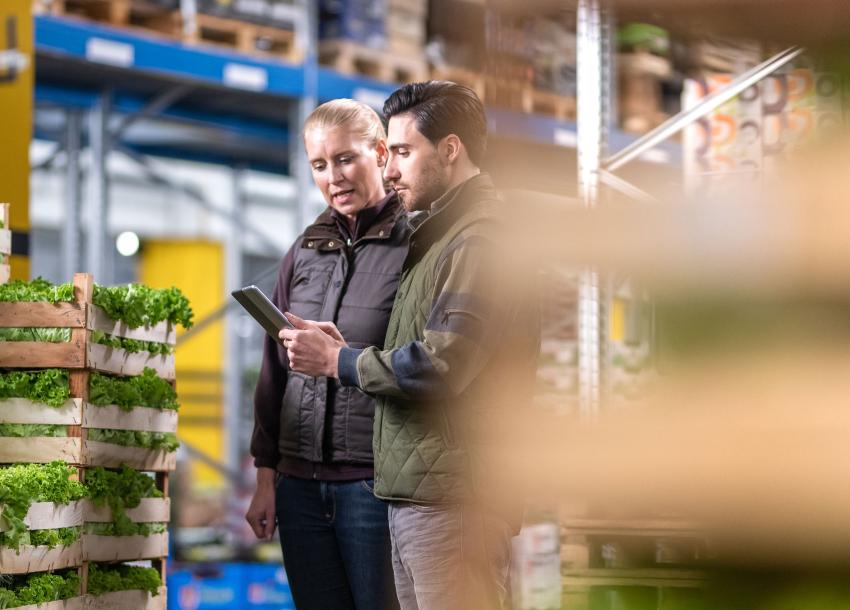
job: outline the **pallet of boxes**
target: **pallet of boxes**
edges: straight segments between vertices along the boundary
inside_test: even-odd
[[[307,17],[303,7],[293,0],[196,0],[197,12],[184,29],[186,42],[225,47],[237,52],[275,58],[294,63],[303,61],[302,50],[298,43],[299,34],[304,31]]]
[[[320,12],[319,35],[319,59],[321,63],[330,66],[343,74],[360,75],[387,82],[404,83],[428,80],[428,66],[424,56],[425,24],[426,6],[419,0],[404,2],[393,0],[320,0]]]
[[[0,203],[0,220],[2,223],[0,226],[0,284],[4,284],[10,280],[10,262],[9,258],[11,255],[11,231],[9,227],[9,203]]]
[[[176,463],[177,403],[175,389],[174,349],[177,325],[190,326],[192,313],[185,298],[178,289],[155,290],[139,285],[108,287],[95,285],[89,274],[77,274],[71,284],[53,285],[41,279],[12,282],[0,288],[0,582],[1,608],[154,610],[166,608],[164,580],[168,548],[169,497],[168,478]]]

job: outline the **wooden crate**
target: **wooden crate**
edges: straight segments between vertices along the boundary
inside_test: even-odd
[[[297,64],[302,58],[294,30],[258,25],[249,22],[203,14],[197,14],[194,28],[184,36],[184,40],[189,43],[214,45],[228,48],[241,53],[274,57]]]
[[[22,545],[18,551],[8,548],[0,548],[0,574],[21,574],[82,566],[81,541],[77,541],[73,545],[51,549],[45,546]],[[70,527],[79,527],[83,525],[83,501],[76,501],[63,505],[45,502],[32,503],[23,521],[29,530],[56,529]],[[0,531],[4,531],[9,525],[0,517]]]
[[[36,423],[69,426],[69,437],[49,437],[5,438],[0,449],[0,463],[48,463],[54,460],[61,460],[72,464],[94,466],[119,467],[123,464],[139,470],[159,472],[173,470],[176,465],[176,452],[120,446],[108,443],[86,440],[84,432],[75,436],[76,432],[90,428],[99,428],[161,432],[176,432],[178,413],[139,406],[127,412],[114,405],[101,407],[85,403],[82,398],[71,398],[59,409],[22,399],[8,399],[0,402],[0,423]]]
[[[148,559],[159,572],[163,582],[166,582],[168,546],[168,533],[147,536],[103,536],[83,534],[83,566],[81,572],[83,594],[88,592],[88,568],[90,562],[130,561]],[[169,477],[167,473],[161,472],[156,474],[156,486],[164,494],[163,498],[143,498],[137,507],[126,509],[126,516],[136,523],[165,523],[170,521]],[[124,598],[120,596],[113,597],[101,596],[92,599],[95,608],[164,608],[164,598],[152,597],[139,600],[140,591],[124,597],[134,605],[109,605],[120,602]],[[110,507],[95,505],[91,500],[82,500],[83,522],[88,523],[106,523],[114,521]]]
[[[68,426],[68,438],[43,438],[5,439],[0,451],[0,463],[25,462],[45,463],[56,459],[79,465],[118,467],[123,463],[134,469],[160,472],[172,470],[176,467],[176,453],[86,440],[86,429],[95,428],[176,432],[177,412],[138,407],[126,413],[116,406],[95,406],[87,403],[91,370],[120,375],[139,375],[147,365],[173,384],[175,375],[173,356],[156,356],[146,353],[130,354],[123,350],[92,343],[91,334],[95,330],[126,338],[175,345],[177,332],[170,323],[164,322],[151,327],[131,329],[126,324],[110,319],[103,310],[92,303],[93,280],[90,274],[76,274],[74,280],[76,303],[0,303],[0,327],[51,327],[71,329],[71,342],[55,344],[36,342],[0,342],[0,368],[70,368],[70,387],[73,398],[60,409],[16,399],[0,402],[0,423],[42,423]]]
[[[162,323],[150,328],[129,329],[126,325],[110,320],[101,309],[90,302],[94,284],[90,274],[76,274],[74,280],[77,303],[16,302],[0,303],[0,327],[71,328],[71,341],[64,343],[27,342],[0,342],[0,368],[45,368],[88,369],[118,375],[140,375],[145,367],[153,368],[159,376],[171,381],[175,379],[174,355],[154,355],[144,352],[136,353],[93,343],[91,337],[91,330],[102,330],[120,337],[173,344],[176,342],[176,334],[171,324]]]
[[[361,75],[387,82],[398,83],[406,83],[423,81],[428,79],[429,73],[427,62],[421,57],[412,57],[400,56],[388,53],[384,50],[371,48],[346,40],[327,40],[320,43],[319,50],[319,61],[323,64],[328,65],[345,74]]]
[[[90,610],[166,610],[167,602],[167,589],[161,586],[158,595],[153,596],[149,592],[136,590],[112,592],[98,596],[86,595],[85,608]],[[39,610],[44,607],[39,606]]]
[[[10,267],[9,258],[11,255],[11,233],[9,217],[9,203],[0,203],[0,220],[2,220],[2,227],[0,227],[0,284],[8,283],[10,277]]]
[[[166,8],[144,0],[35,0],[35,12],[67,16],[105,23],[116,27],[140,29],[173,39],[179,38],[182,33],[182,18],[179,10]]]

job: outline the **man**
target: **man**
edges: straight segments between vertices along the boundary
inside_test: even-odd
[[[505,408],[515,408],[530,396],[538,343],[536,319],[521,314],[516,292],[495,264],[504,224],[504,207],[489,177],[478,169],[486,148],[486,120],[482,103],[471,89],[452,83],[432,81],[407,85],[392,94],[385,104],[390,155],[385,173],[411,216],[413,230],[383,349],[350,349],[332,326],[291,318],[297,329],[281,331],[293,371],[334,378],[378,397],[374,426],[375,496],[390,501],[389,517],[396,585],[402,610],[499,608],[506,600],[511,538],[519,521],[502,506],[480,473],[493,466],[478,435]]]

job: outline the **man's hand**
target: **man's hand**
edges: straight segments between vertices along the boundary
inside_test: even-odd
[[[271,539],[275,529],[275,490],[274,485],[275,471],[270,468],[257,468],[257,487],[245,517],[258,539]]]
[[[316,377],[321,376],[336,378],[338,374],[337,365],[340,349],[347,346],[344,339],[334,324],[330,322],[320,322],[306,321],[291,313],[285,312],[287,317],[296,329],[284,329],[279,333],[279,337],[287,349],[290,366],[292,370]]]

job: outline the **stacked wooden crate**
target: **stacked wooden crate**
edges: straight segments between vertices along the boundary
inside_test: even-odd
[[[93,333],[102,332],[114,337],[174,345],[177,333],[170,322],[135,329],[109,318],[92,300],[94,288],[92,276],[78,273],[73,280],[75,302],[0,302],[0,328],[54,328],[70,330],[70,341],[58,343],[0,341],[0,368],[36,371],[47,369],[67,369],[71,397],[58,408],[21,398],[0,399],[0,424],[40,424],[65,427],[65,436],[2,438],[0,460],[3,464],[64,462],[78,468],[79,479],[84,483],[92,468],[115,469],[125,467],[150,474],[160,497],[143,498],[138,506],[128,508],[126,516],[136,524],[169,522],[168,476],[176,464],[176,454],[166,448],[154,449],[119,445],[88,438],[91,430],[175,433],[177,425],[177,411],[140,406],[96,405],[89,402],[92,376],[104,374],[126,379],[151,369],[173,389],[175,382],[174,356],[142,352],[132,353],[94,342]],[[65,527],[83,527],[81,539],[67,547],[22,547],[19,553],[7,548],[0,551],[0,574],[19,574],[79,567],[82,605],[93,608],[159,609],[165,607],[164,589],[156,596],[144,591],[118,591],[96,596],[88,593],[88,570],[94,563],[150,560],[164,583],[168,546],[168,532],[126,536],[110,536],[85,532],[88,524],[110,524],[116,517],[109,508],[86,499],[63,506],[32,504],[26,521],[30,529],[55,529]]]

